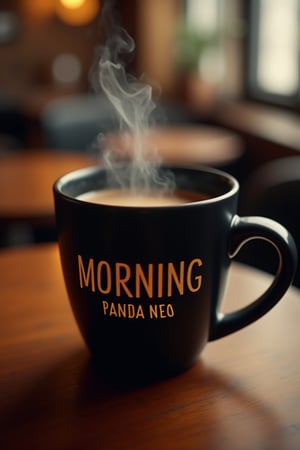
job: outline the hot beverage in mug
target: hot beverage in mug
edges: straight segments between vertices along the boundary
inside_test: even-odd
[[[207,194],[184,191],[176,191],[172,194],[157,190],[137,191],[132,191],[129,189],[102,189],[102,190],[86,192],[77,197],[78,199],[93,203],[120,206],[143,206],[147,207],[156,206],[167,206],[176,205],[184,203],[189,203],[197,201],[206,200],[209,198]]]
[[[241,217],[237,216],[238,183],[230,174],[207,168],[171,167],[161,169],[172,173],[176,186],[174,195],[157,195],[157,191],[133,194],[127,190],[123,191],[110,187],[107,182],[107,169],[98,167],[79,170],[63,176],[54,185],[54,195],[59,247],[65,282],[73,312],[84,341],[104,375],[114,380],[135,379],[141,380],[172,375],[184,371],[194,364],[207,343],[237,331],[264,315],[282,298],[292,281],[296,266],[296,253],[294,241],[286,229],[273,220],[261,217]],[[271,285],[263,295],[245,308],[226,314],[222,314],[222,300],[230,263],[243,245],[252,239],[265,239],[277,249],[279,257],[278,270]],[[121,173],[126,168],[119,166],[115,169]]]

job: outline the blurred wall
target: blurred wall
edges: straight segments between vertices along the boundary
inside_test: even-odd
[[[29,96],[39,95],[38,101],[41,105],[48,99],[47,92],[41,93],[41,89],[66,90],[72,92],[85,91],[89,89],[88,74],[94,58],[95,49],[100,43],[101,33],[98,16],[87,25],[75,26],[64,23],[55,12],[54,6],[58,0],[1,0],[0,11],[14,12],[18,21],[18,28],[15,38],[9,43],[0,43],[0,90],[22,98],[27,93],[26,101],[30,101]],[[121,23],[136,40],[136,57],[132,66],[137,74],[145,73],[150,80],[161,87],[164,96],[176,98],[180,96],[182,79],[175,64],[175,35],[184,4],[184,0],[116,0],[116,8],[119,12]],[[241,57],[240,38],[224,37],[224,56],[226,60],[226,70],[221,83],[221,94],[240,95]],[[81,73],[76,82],[65,84],[58,83],[53,77],[51,68],[56,57],[63,53],[71,53],[77,57],[81,65]],[[239,0],[227,0],[224,16],[224,20],[229,20],[239,14]],[[102,0],[93,0],[101,5]],[[49,99],[54,94],[50,92]],[[36,111],[40,108],[37,104]]]
[[[56,56],[62,53],[71,53],[79,58],[81,64],[81,74],[77,82],[79,88],[84,88],[87,82],[86,77],[93,55],[94,49],[97,39],[97,26],[96,21],[84,26],[71,26],[66,24],[56,16],[51,6],[55,2],[47,0],[38,1],[20,0],[11,0],[5,7],[1,5],[2,11],[14,12],[18,21],[18,28],[15,38],[10,42],[0,45],[0,61],[1,65],[0,78],[0,89],[13,93],[20,90],[54,82],[51,71],[51,67]]]

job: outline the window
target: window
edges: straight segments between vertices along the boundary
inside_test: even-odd
[[[300,62],[299,55],[300,33],[299,19],[300,13],[300,0],[250,0],[247,4],[249,13],[248,54],[248,69],[246,73],[248,94],[251,98],[293,107],[298,107],[300,98]]]
[[[218,24],[219,2],[218,0],[187,0],[186,5],[186,20],[189,25],[207,32],[213,32],[217,30]]]
[[[200,49],[198,61],[198,70],[204,79],[208,79],[215,82],[219,82],[222,78],[224,74],[224,63],[222,55],[221,34],[220,28],[221,26],[222,7],[224,3],[224,0],[186,0],[186,25],[195,35],[194,44],[198,44],[198,48]],[[186,51],[191,51],[193,47],[190,42],[188,48],[184,49]]]

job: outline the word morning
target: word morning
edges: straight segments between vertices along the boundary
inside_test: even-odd
[[[117,262],[111,263],[105,260],[95,261],[94,258],[85,259],[80,255],[78,255],[78,270],[80,287],[89,289],[93,292],[99,292],[104,295],[110,294],[119,297],[137,298],[146,297],[150,299],[155,298],[171,297],[175,295],[183,295],[189,292],[195,293],[200,290],[202,282],[201,267],[203,261],[199,258],[195,258],[188,261],[153,263],[149,263],[145,264],[137,263],[130,265],[124,262]]]

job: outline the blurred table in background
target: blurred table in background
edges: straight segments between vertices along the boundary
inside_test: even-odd
[[[54,207],[52,191],[53,184],[58,177],[75,169],[88,166],[94,164],[96,159],[85,154],[73,153],[65,153],[53,150],[45,150],[41,149],[32,151],[26,150],[0,156],[0,225],[2,229],[16,225],[20,226],[41,227],[49,228],[54,227]]]
[[[174,163],[195,163],[218,167],[226,166],[235,162],[242,156],[242,145],[240,140],[235,134],[217,127],[207,126],[199,125],[201,126],[191,126],[158,128],[149,134],[147,145],[157,146],[157,151],[163,161]]]
[[[74,169],[90,165],[95,162],[96,158],[84,153],[76,153],[42,149],[31,151],[20,151],[10,155],[6,154],[0,157],[0,221],[5,223],[15,221],[36,224],[53,223],[53,210],[52,185],[58,177]],[[214,127],[199,126],[181,127],[159,127],[152,130],[145,138],[145,146],[150,149],[154,148],[161,160],[170,163],[202,164],[220,167],[234,163],[242,156],[242,148],[240,139],[230,132]],[[114,148],[124,144],[119,134],[112,134],[110,138]],[[133,149],[132,140],[128,148]]]
[[[142,142],[148,152],[149,158],[155,158],[157,156],[163,161],[168,163],[195,164],[205,165],[220,168],[226,168],[234,165],[243,157],[243,147],[241,139],[234,133],[218,127],[202,125],[181,126],[172,126],[160,127],[149,129],[149,133],[142,135]],[[130,156],[133,147],[134,139],[126,135],[119,133],[112,133],[108,139],[112,147],[119,148],[121,155]]]
[[[0,227],[5,227],[18,224],[34,227],[54,227],[54,213],[52,193],[52,185],[59,176],[78,168],[90,165],[96,162],[96,157],[82,152],[76,152],[40,149],[32,151],[26,150],[0,156]],[[241,141],[235,134],[217,127],[200,125],[196,126],[177,126],[154,127],[149,134],[143,135],[143,146],[142,150],[149,154],[145,157],[154,158],[156,154],[162,162],[195,165],[206,165],[224,169],[236,176],[235,169],[243,155],[243,149]],[[133,140],[123,140],[124,135],[117,133],[112,133],[107,135],[106,141],[122,157],[131,157],[134,144]]]

